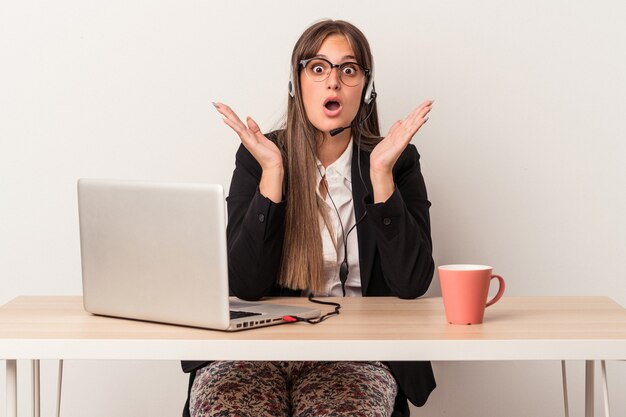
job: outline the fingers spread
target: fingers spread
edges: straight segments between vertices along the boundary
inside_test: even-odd
[[[406,122],[407,130],[412,131],[413,135],[424,122],[426,115],[431,111],[433,102],[432,100],[428,100],[423,103],[419,106],[407,117]]]
[[[420,117],[424,117],[431,111],[433,102],[431,101],[425,103],[428,103],[424,105],[423,106],[423,107],[419,113]]]
[[[432,108],[432,101],[426,101],[416,108],[414,112],[413,111],[413,115],[419,118],[423,118],[425,115],[429,113]]]
[[[249,127],[250,125],[246,126],[239,118],[233,110],[228,106],[222,103],[213,103],[216,108],[220,114],[222,114],[224,123],[230,127],[237,133],[240,138],[242,142],[246,147],[254,145],[254,138],[255,136]],[[254,125],[258,131],[258,126],[255,122]]]
[[[231,121],[241,125],[241,127],[245,127],[245,126],[234,111],[228,106],[222,103],[216,103],[218,104],[216,108],[218,112]]]
[[[229,126],[238,133],[239,133],[240,129],[240,126],[226,117],[222,117],[223,122]]]

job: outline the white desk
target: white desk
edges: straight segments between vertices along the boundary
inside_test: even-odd
[[[16,360],[66,359],[225,360],[422,360],[447,361],[508,360],[585,360],[587,372],[586,417],[593,416],[593,361],[626,359],[626,310],[606,297],[506,297],[486,311],[485,321],[482,325],[463,326],[446,324],[441,298],[406,300],[385,297],[336,299],[342,304],[341,314],[315,326],[299,323],[231,333],[93,316],[83,311],[81,297],[18,297],[0,308],[0,359],[7,359],[7,417],[16,417]],[[309,303],[305,298],[283,298],[270,301],[296,305]]]

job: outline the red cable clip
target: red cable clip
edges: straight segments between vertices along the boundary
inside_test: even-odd
[[[298,320],[298,319],[292,316],[287,315],[282,317],[282,320],[287,322],[290,323],[297,322]]]

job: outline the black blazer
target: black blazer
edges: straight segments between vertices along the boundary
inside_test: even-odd
[[[356,219],[364,218],[357,226],[362,292],[363,296],[393,296],[410,299],[423,295],[429,287],[434,271],[428,200],[425,184],[420,170],[419,155],[414,145],[409,145],[401,154],[393,169],[393,174],[396,190],[385,203],[373,204],[372,187],[369,172],[370,153],[354,145],[351,171],[353,199]],[[228,206],[228,226],[229,282],[231,294],[246,300],[255,300],[269,296],[299,296],[300,292],[280,287],[276,284],[282,251],[286,202],[274,203],[260,194],[258,188],[262,172],[261,167],[245,147],[241,146],[236,155],[236,163],[227,200]],[[430,362],[387,362],[399,386],[393,416],[409,416],[407,398],[417,406],[423,405],[436,385]],[[197,370],[209,363],[205,361],[182,361],[183,370],[190,373],[190,389]],[[267,138],[277,140],[274,131]],[[188,399],[183,416],[188,411]]]

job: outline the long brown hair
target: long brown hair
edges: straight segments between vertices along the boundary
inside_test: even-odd
[[[283,286],[294,289],[307,289],[314,292],[323,289],[323,250],[319,219],[321,214],[326,224],[330,224],[316,192],[316,156],[317,142],[323,135],[311,123],[307,118],[303,103],[300,85],[300,61],[314,56],[328,36],[338,34],[344,36],[354,51],[357,62],[369,69],[373,68],[372,56],[368,41],[360,30],[350,23],[340,20],[322,20],[307,28],[295,44],[291,57],[292,85],[294,96],[288,98],[287,119],[277,138],[285,160],[287,177],[285,232],[279,282]],[[380,140],[380,136],[377,110],[375,100],[367,106],[361,99],[361,105],[357,114],[351,125],[351,132],[354,139],[362,149],[371,150]],[[369,78],[363,86],[363,95]]]

